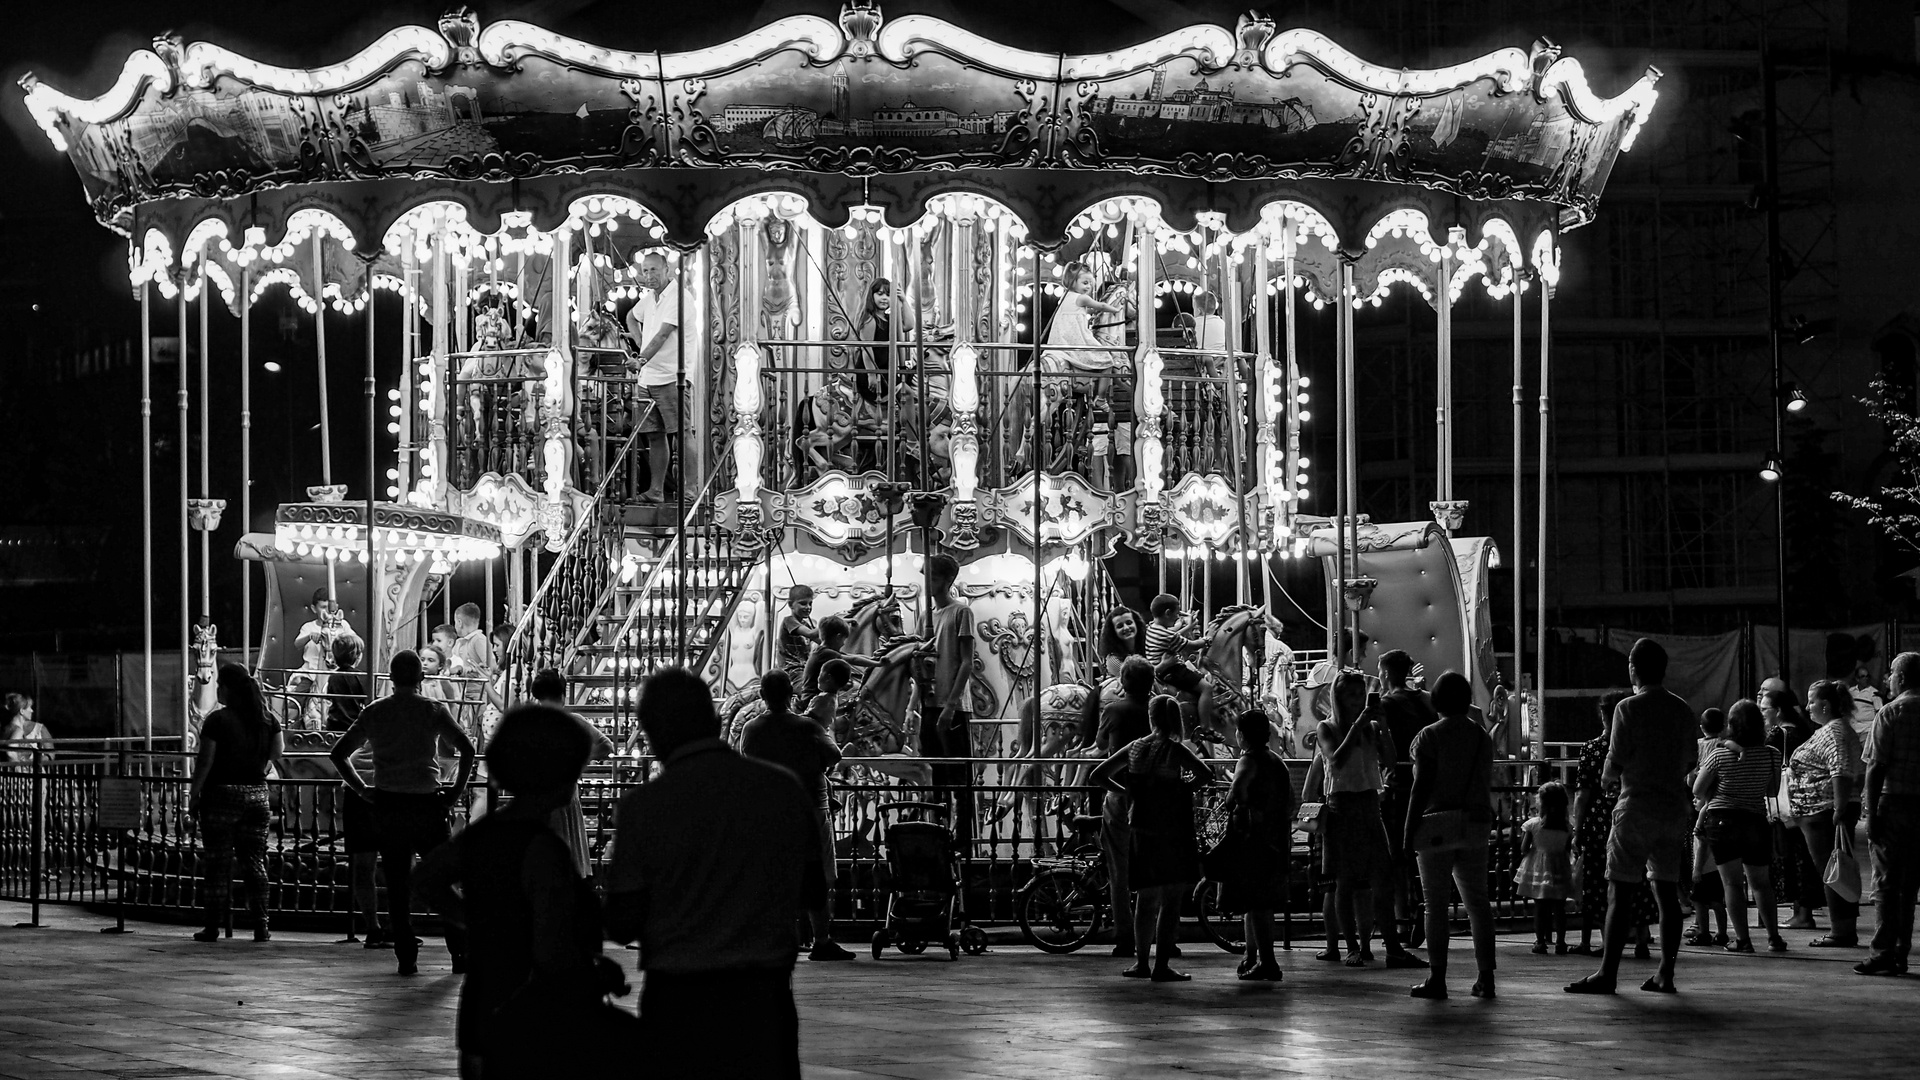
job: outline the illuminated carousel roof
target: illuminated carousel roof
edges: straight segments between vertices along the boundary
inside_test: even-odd
[[[817,219],[837,225],[853,206],[880,206],[893,225],[917,219],[930,198],[956,190],[990,194],[1017,212],[1037,238],[1062,235],[1077,212],[1105,198],[1151,197],[1174,223],[1211,210],[1234,229],[1252,228],[1271,199],[1286,197],[1319,208],[1349,247],[1395,206],[1423,208],[1434,221],[1459,219],[1458,199],[1501,204],[1507,216],[1565,228],[1589,221],[1617,154],[1629,149],[1655,102],[1656,69],[1611,99],[1593,92],[1579,63],[1544,41],[1440,69],[1416,71],[1371,65],[1318,33],[1246,15],[1234,29],[1200,24],[1118,51],[1081,56],[1020,50],[924,15],[885,19],[877,5],[852,3],[833,21],[791,16],[714,47],[680,53],[605,50],[516,20],[485,24],[464,9],[441,18],[438,28],[400,26],[344,62],[304,71],[261,64],[214,44],[167,37],[132,55],[106,93],[81,99],[25,76],[26,104],[50,139],[73,160],[99,221],[132,236],[157,228],[179,246],[196,223],[214,218],[277,238],[301,209],[330,212],[361,238],[378,238],[411,207],[431,198],[461,203],[485,232],[516,210],[541,229],[563,224],[574,201],[593,193],[622,194],[649,207],[673,242],[698,243],[713,216],[745,190],[786,190],[807,198]]]

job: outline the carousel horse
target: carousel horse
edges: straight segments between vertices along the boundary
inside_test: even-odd
[[[850,654],[870,656],[876,655],[887,640],[904,636],[903,608],[898,593],[889,588],[856,601],[842,617],[848,624],[850,632],[845,651]]]
[[[928,765],[910,759],[915,709],[916,659],[926,643],[919,638],[899,637],[888,639],[875,655],[876,665],[868,671],[858,690],[841,705],[836,717],[834,737],[848,757],[877,759],[863,762],[862,766],[906,782],[923,786],[931,782],[931,771]]]
[[[1265,709],[1271,715],[1276,705],[1264,695],[1249,696],[1247,674],[1250,666],[1257,675],[1265,669],[1265,648],[1269,617],[1264,609],[1247,605],[1235,605],[1220,609],[1208,624],[1205,636],[1207,642],[1197,663],[1205,685],[1194,697],[1195,736],[1217,743],[1238,756],[1241,749],[1237,732],[1237,721],[1242,714],[1256,708]],[[1278,725],[1274,725],[1274,735],[1281,735]]]
[[[825,472],[835,470],[851,472],[856,468],[855,442],[860,400],[845,378],[835,375],[801,400],[796,409],[793,430],[796,434],[797,473],[809,482]]]

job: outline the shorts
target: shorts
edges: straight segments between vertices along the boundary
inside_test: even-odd
[[[652,402],[652,407],[646,411],[640,429],[642,433],[678,434],[682,429],[681,384],[671,383],[659,386],[640,386],[636,388],[636,407],[642,402]]]
[[[1702,815],[1701,832],[1707,840],[1713,863],[1716,867],[1737,861],[1752,866],[1768,867],[1773,857],[1773,830],[1763,813],[1742,809],[1718,808],[1706,810]]]
[[[1684,814],[1663,815],[1616,808],[1607,842],[1607,876],[1611,881],[1633,883],[1649,880],[1678,883],[1689,878],[1689,862],[1687,852],[1689,822]]]
[[[340,801],[343,848],[347,854],[377,853],[380,845],[380,830],[373,805],[343,786],[338,795]]]

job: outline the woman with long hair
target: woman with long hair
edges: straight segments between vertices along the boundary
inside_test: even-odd
[[[244,667],[230,662],[219,667],[215,685],[221,707],[202,722],[187,811],[198,820],[203,852],[205,928],[192,936],[203,943],[218,940],[231,906],[231,882],[236,860],[245,879],[249,909],[255,920],[254,941],[270,940],[267,911],[268,891],[265,858],[270,816],[266,783],[268,765],[281,756],[284,742],[280,723],[265,710],[257,683]]]
[[[1129,857],[1127,890],[1133,894],[1136,963],[1122,974],[1158,982],[1187,981],[1192,977],[1170,968],[1182,898],[1202,876],[1192,797],[1214,779],[1210,767],[1182,742],[1183,726],[1178,702],[1162,694],[1148,704],[1150,733],[1121,748],[1094,770],[1092,783],[1113,787],[1129,796]]]
[[[891,389],[890,374],[897,374],[909,357],[905,348],[895,353],[893,327],[896,318],[900,323],[900,340],[904,342],[914,325],[914,311],[909,300],[899,295],[891,280],[877,277],[869,287],[855,327],[855,339],[863,346],[854,352],[855,369],[873,374],[857,373],[854,384],[859,395],[869,406],[876,406],[887,397]]]
[[[1774,889],[1769,867],[1773,857],[1773,834],[1765,812],[1765,800],[1777,787],[1781,766],[1780,751],[1766,743],[1765,723],[1759,707],[1749,700],[1737,701],[1728,712],[1728,739],[1703,762],[1694,783],[1694,793],[1704,804],[1702,828],[1709,840],[1713,860],[1721,875],[1736,939],[1725,947],[1732,952],[1754,952],[1747,919],[1747,901],[1741,889],[1742,873],[1753,892],[1761,923],[1767,932],[1770,951],[1783,952],[1788,948],[1778,931]]]
[[[1102,623],[1098,645],[1101,667],[1109,677],[1117,677],[1120,667],[1128,657],[1145,654],[1145,622],[1135,611],[1124,606],[1116,606],[1109,611]]]

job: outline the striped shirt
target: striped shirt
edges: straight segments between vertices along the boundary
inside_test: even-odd
[[[1736,745],[1726,744],[1713,751],[1702,768],[1716,772],[1714,792],[1705,809],[1731,809],[1765,813],[1765,799],[1774,794],[1778,781],[1779,751],[1769,746],[1742,748]]]
[[[1177,654],[1179,645],[1184,640],[1179,631],[1155,621],[1148,623],[1145,633],[1145,658],[1156,667],[1164,660]]]

